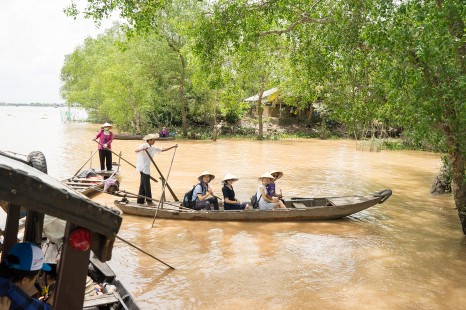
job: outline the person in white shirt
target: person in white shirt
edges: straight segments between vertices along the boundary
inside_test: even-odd
[[[137,201],[138,204],[143,204],[147,201],[147,205],[154,205],[152,199],[150,179],[150,170],[151,160],[148,155],[148,154],[152,157],[159,153],[167,151],[178,146],[177,144],[167,148],[158,148],[153,145],[158,137],[159,139],[159,134],[148,134],[142,138],[147,141],[134,150],[137,154],[136,169],[140,174],[140,184]]]

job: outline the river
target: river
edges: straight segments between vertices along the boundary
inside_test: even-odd
[[[212,183],[215,193],[221,194],[220,181],[228,171],[241,179],[233,185],[240,199],[247,200],[255,191],[258,184],[257,177],[274,167],[283,170],[284,176],[276,183],[285,196],[326,196],[369,193],[387,188],[393,189],[393,195],[387,202],[341,220],[314,222],[263,223],[174,221],[157,219],[151,228],[152,219],[125,215],[119,235],[176,268],[172,271],[153,259],[120,241],[115,241],[113,257],[109,263],[143,309],[450,309],[463,309],[466,302],[466,239],[463,235],[452,197],[448,195],[433,196],[428,192],[441,164],[439,154],[416,151],[361,152],[356,149],[354,140],[293,140],[276,141],[222,140],[216,141],[165,141],[155,144],[166,148],[176,142],[179,147],[156,156],[155,160],[166,177],[173,157],[173,164],[168,181],[179,198],[197,182],[197,176],[206,169],[217,176]],[[25,154],[40,149],[46,156],[50,175],[59,179],[73,175],[97,147],[91,140],[99,128],[98,124],[62,122],[58,108],[0,107],[0,149]],[[122,162],[121,189],[136,193],[140,177],[132,167]],[[143,141],[115,140],[112,148],[130,162],[135,163],[134,149]],[[93,199],[112,207],[115,197],[100,193]],[[161,182],[152,185],[154,197],[161,196]],[[151,175],[158,177],[154,168]]]

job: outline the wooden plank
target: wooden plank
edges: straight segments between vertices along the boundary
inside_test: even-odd
[[[329,198],[328,201],[332,206],[339,206],[351,204],[364,201],[364,200],[359,198],[355,196],[350,196],[352,197],[341,197]]]
[[[5,228],[4,233],[4,238],[1,261],[4,262],[6,255],[13,246],[17,243],[17,239],[19,227],[20,211],[20,206],[15,204],[7,204],[8,209]]]
[[[85,295],[86,278],[87,276],[90,253],[90,250],[84,251],[78,251],[70,246],[70,242],[65,242],[63,248],[60,259],[60,261],[65,262],[66,260],[66,264],[60,264],[56,290],[54,290],[54,302],[53,309],[82,310],[82,307]],[[69,233],[74,230],[78,226],[68,222],[65,232],[65,240],[68,240]],[[76,287],[81,287],[81,290],[75,290]]]
[[[300,209],[307,209],[307,207],[304,203],[300,202],[294,202],[292,203],[295,208]]]
[[[44,218],[44,214],[40,213],[30,210],[28,210],[26,220],[24,234],[24,241],[28,241],[37,244],[41,244],[42,239],[43,227]]]
[[[90,184],[95,183],[100,183],[104,181],[103,179],[101,180],[95,180],[79,179],[74,179],[72,180],[65,180],[68,182],[65,182],[66,184],[71,183],[81,183],[85,184],[90,183]]]
[[[66,182],[65,184],[73,186],[75,185],[84,186],[90,186],[99,185],[103,182],[88,183],[74,182]]]
[[[84,308],[107,305],[108,304],[119,303],[119,300],[112,294],[101,294],[103,295],[87,296],[86,296],[84,301],[83,308]]]

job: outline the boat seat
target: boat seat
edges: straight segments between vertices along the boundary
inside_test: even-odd
[[[300,202],[294,202],[292,203],[295,208],[298,209],[306,209],[308,208],[304,203]]]
[[[90,308],[94,307],[103,306],[109,304],[119,303],[119,301],[117,297],[113,294],[101,294],[103,295],[87,296],[85,297],[83,305],[83,308]]]

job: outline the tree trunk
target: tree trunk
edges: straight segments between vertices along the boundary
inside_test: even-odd
[[[307,119],[307,123],[310,125],[314,124],[313,123],[313,119],[312,118],[314,110],[314,107],[312,103],[311,102],[309,109],[309,114]]]
[[[259,97],[257,103],[258,124],[259,128],[258,129],[258,138],[259,140],[263,140],[263,122],[262,117],[263,111],[262,100],[263,90],[261,90],[259,94]]]
[[[457,139],[461,139],[461,135],[457,128],[452,128],[451,123],[444,123],[442,127],[449,149],[448,154],[451,165],[451,179],[452,183],[451,188],[461,224],[463,233],[466,235],[466,185],[464,181],[465,173],[465,160],[460,143]],[[447,102],[443,111],[445,117],[449,117],[453,122],[458,119],[458,116],[453,108],[451,102]]]
[[[187,139],[187,124],[186,109],[185,90],[184,92],[185,86],[186,62],[182,54],[181,53],[179,54],[181,65],[180,79],[179,84],[180,84],[179,89],[179,98],[181,115],[182,123],[182,127],[183,137]]]
[[[141,120],[140,113],[137,108],[137,107],[133,97],[132,99],[131,97],[130,102],[131,100],[130,105],[132,107],[134,119],[134,124],[136,131],[137,134],[141,133]]]
[[[262,115],[263,117],[263,111],[262,98],[265,88],[265,77],[263,76],[262,75],[260,89],[258,95],[257,109],[258,117],[258,126],[259,124],[258,138],[259,140],[263,140],[263,120]]]
[[[215,141],[216,141],[217,137],[217,121],[216,117],[217,109],[217,101],[218,99],[217,92],[216,90],[214,97],[214,101],[213,118],[213,133],[212,140]]]
[[[465,154],[462,153],[462,149],[457,139],[461,139],[460,132],[457,127],[453,129],[450,127],[445,125],[444,130],[450,149],[449,155],[451,164],[452,184],[452,190],[460,221],[463,233],[466,235],[466,195],[465,172]],[[465,26],[464,22],[455,6],[449,6],[448,19],[450,35],[454,38],[458,40],[464,37],[465,31]],[[461,69],[463,75],[466,71],[466,65],[464,59],[466,55],[466,43],[464,43],[459,46],[457,54],[460,59]],[[443,113],[450,116],[455,115],[455,119],[459,124],[461,116],[456,114],[449,104]],[[443,10],[441,0],[437,0],[437,3],[439,10]]]
[[[464,183],[464,178],[465,174],[464,172],[465,164],[463,156],[459,150],[456,150],[450,154],[450,158],[452,163],[452,189],[456,206],[458,210],[458,213],[463,232],[466,236],[466,187]]]

